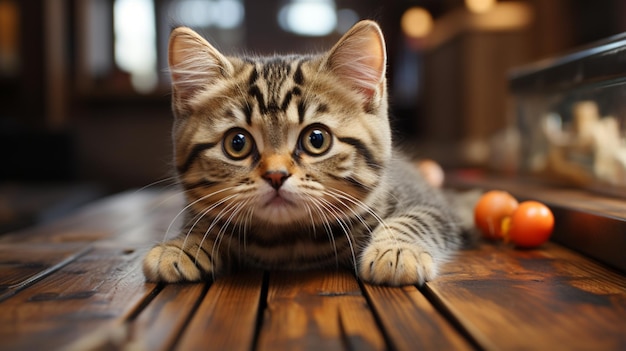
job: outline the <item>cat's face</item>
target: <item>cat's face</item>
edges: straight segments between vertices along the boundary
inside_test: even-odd
[[[329,223],[363,212],[365,202],[377,186],[391,151],[391,140],[388,121],[385,85],[385,49],[381,33],[375,22],[359,22],[326,55],[244,59],[225,57],[190,29],[178,28],[171,34],[169,55],[173,86],[173,103],[175,116],[174,137],[176,160],[180,179],[187,191],[188,201],[198,214],[204,213],[225,223],[284,225],[299,223],[305,225]]]

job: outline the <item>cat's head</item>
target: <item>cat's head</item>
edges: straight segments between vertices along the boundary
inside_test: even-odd
[[[364,210],[364,205],[377,187],[391,154],[391,138],[387,112],[386,81],[385,77],[386,57],[384,40],[378,25],[371,21],[361,21],[345,34],[329,52],[316,56],[279,56],[260,58],[244,58],[226,57],[189,28],[176,28],[171,35],[169,45],[169,60],[173,92],[175,162],[189,201],[198,214],[205,211],[225,221],[253,221],[271,225],[336,223],[338,219]]]

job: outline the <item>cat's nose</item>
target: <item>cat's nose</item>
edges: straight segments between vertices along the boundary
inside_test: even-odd
[[[286,179],[290,177],[292,175],[284,171],[269,171],[264,174],[263,173],[263,178],[275,189],[277,190],[282,186]]]

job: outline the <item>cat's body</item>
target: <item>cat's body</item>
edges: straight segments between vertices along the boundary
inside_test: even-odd
[[[194,281],[221,274],[240,266],[268,269],[307,269],[315,267],[353,267],[361,278],[369,282],[396,285],[422,283],[435,277],[438,266],[462,245],[461,230],[455,216],[440,192],[427,184],[409,162],[394,154],[388,117],[385,78],[386,55],[382,34],[375,22],[363,21],[354,26],[327,54],[318,56],[279,56],[267,58],[226,58],[190,29],[176,28],[170,39],[170,61],[173,89],[175,163],[187,198],[186,223],[177,237],[153,247],[144,260],[144,272],[149,281]]]

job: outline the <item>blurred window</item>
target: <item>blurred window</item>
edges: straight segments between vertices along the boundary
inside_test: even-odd
[[[113,98],[138,94],[161,96],[169,89],[169,75],[167,71],[167,49],[170,32],[175,26],[187,26],[195,30],[225,54],[239,53],[248,49],[267,49],[280,51],[289,48],[300,50],[309,42],[318,45],[326,40],[332,42],[360,19],[359,14],[351,8],[356,3],[339,0],[275,0],[261,3],[256,0],[152,0],[82,0],[77,2],[77,69],[76,80],[79,94],[85,96],[101,96]],[[257,15],[253,18],[246,18],[246,5]],[[294,37],[314,37],[312,41],[303,40],[293,41]]]
[[[176,26],[188,26],[208,37],[218,47],[235,47],[243,44],[245,11],[242,0],[86,0],[78,3],[80,16],[85,33],[78,33],[82,49],[78,57],[80,70],[77,84],[83,94],[90,95],[126,95],[134,93],[145,94],[159,93],[167,89],[169,82],[167,71],[167,43],[171,29]]]
[[[114,46],[115,62],[118,67],[129,74],[132,86],[137,92],[144,93],[152,92],[158,85],[157,65],[156,26],[154,4],[153,0],[114,0],[114,35],[115,41]]]

